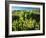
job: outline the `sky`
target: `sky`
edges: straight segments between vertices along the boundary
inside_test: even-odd
[[[30,7],[14,7],[13,5],[12,10],[29,10],[38,9],[40,8]]]

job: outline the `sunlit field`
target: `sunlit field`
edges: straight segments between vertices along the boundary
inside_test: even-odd
[[[37,8],[33,9],[28,10],[30,9],[26,10],[27,9],[20,10],[22,9],[18,10],[12,10],[12,31],[26,31],[31,30],[29,31],[34,30],[40,30],[40,9],[39,8],[35,9]]]

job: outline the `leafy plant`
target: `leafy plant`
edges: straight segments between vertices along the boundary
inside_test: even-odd
[[[31,30],[39,30],[40,28],[40,13],[39,9],[37,10],[14,10],[12,13],[12,31],[18,31]],[[14,17],[14,18],[13,19],[13,17]]]

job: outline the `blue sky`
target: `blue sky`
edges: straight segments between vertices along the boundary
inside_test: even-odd
[[[30,7],[12,7],[12,10],[29,10],[38,9],[40,8]]]

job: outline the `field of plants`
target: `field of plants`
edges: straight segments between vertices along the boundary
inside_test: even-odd
[[[12,13],[12,31],[22,31],[35,30],[40,30],[40,10],[39,9],[35,9],[33,10],[13,10]]]

